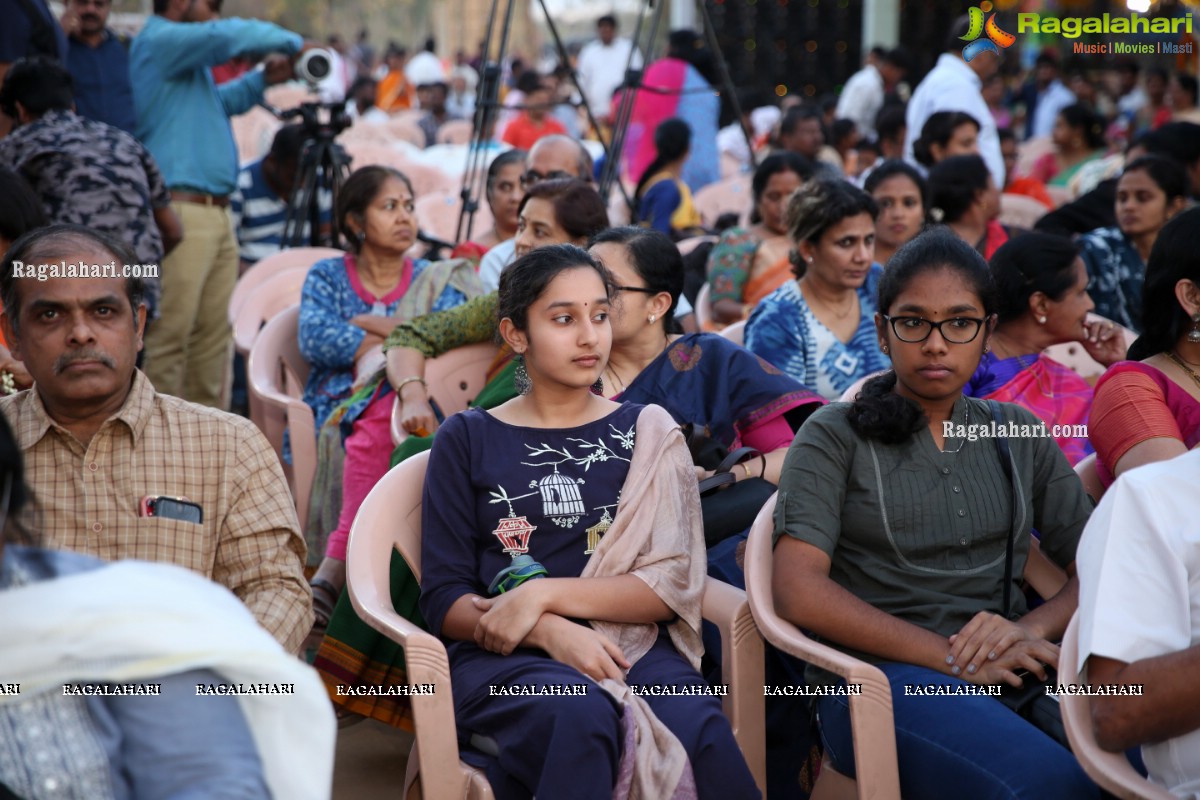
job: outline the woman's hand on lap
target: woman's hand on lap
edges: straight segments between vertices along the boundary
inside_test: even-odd
[[[544,648],[550,656],[561,663],[571,666],[596,681],[608,678],[624,682],[625,672],[631,666],[618,646],[605,636],[592,628],[558,617],[562,624],[547,639]]]
[[[981,685],[992,685],[1007,684],[1018,688],[1024,684],[1020,672],[1027,671],[1039,680],[1047,679],[1046,665],[1057,666],[1059,649],[1056,645],[1041,639],[1030,639],[1015,643],[995,659],[985,661],[982,667],[975,672],[969,674],[964,671],[958,676],[970,683]]]
[[[1010,647],[1019,642],[1038,638],[1026,628],[999,615],[988,612],[980,612],[957,633],[948,637],[951,646],[948,664],[960,668],[955,674],[965,679],[982,668],[986,662],[996,660]]]
[[[532,581],[511,591],[492,598],[473,597],[472,601],[478,610],[484,612],[476,627],[475,640],[480,647],[507,656],[523,642],[537,624],[545,610],[545,604],[538,589],[538,581]]]

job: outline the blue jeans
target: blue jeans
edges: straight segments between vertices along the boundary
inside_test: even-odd
[[[924,667],[895,663],[877,664],[888,678],[891,686],[901,790],[905,800],[941,798],[988,800],[1099,798],[1100,792],[1079,766],[1073,754],[992,697],[959,695],[904,696],[904,684],[968,684]],[[817,700],[822,739],[837,771],[851,776],[855,774],[848,696],[828,696]]]

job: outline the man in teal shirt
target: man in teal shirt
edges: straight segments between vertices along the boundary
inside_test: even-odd
[[[158,391],[210,406],[223,406],[221,394],[231,334],[225,314],[238,271],[238,247],[229,212],[229,197],[237,185],[238,157],[228,117],[245,112],[262,100],[265,86],[292,78],[292,56],[305,46],[301,37],[273,24],[257,20],[217,19],[221,0],[154,0],[154,12],[131,46],[130,63],[138,136],[157,160],[184,228],[183,242],[165,259],[160,271],[163,291],[160,320],[145,335],[145,371]],[[255,71],[217,87],[209,70],[238,55],[272,53]]]

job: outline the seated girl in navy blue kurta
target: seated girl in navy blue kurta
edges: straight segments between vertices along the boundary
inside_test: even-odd
[[[516,262],[502,275],[498,313],[502,335],[523,358],[530,391],[490,411],[475,409],[450,417],[439,431],[430,459],[423,504],[422,611],[431,629],[448,641],[456,719],[461,739],[477,733],[495,740],[499,755],[487,762],[488,775],[497,797],[621,797],[633,791],[645,796],[755,797],[759,795],[715,696],[703,695],[632,697],[626,686],[705,687],[695,667],[699,654],[699,606],[704,577],[703,545],[692,463],[675,424],[659,407],[615,403],[588,391],[604,369],[610,345],[608,285],[601,267],[583,250],[566,245],[536,249]],[[547,572],[493,597],[489,586],[519,555],[535,561]]]

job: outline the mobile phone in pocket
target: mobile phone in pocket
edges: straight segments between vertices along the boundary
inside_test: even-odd
[[[184,498],[175,498],[163,496],[148,496],[142,499],[141,508],[142,516],[170,519],[197,524],[202,524],[203,514],[201,506]]]

